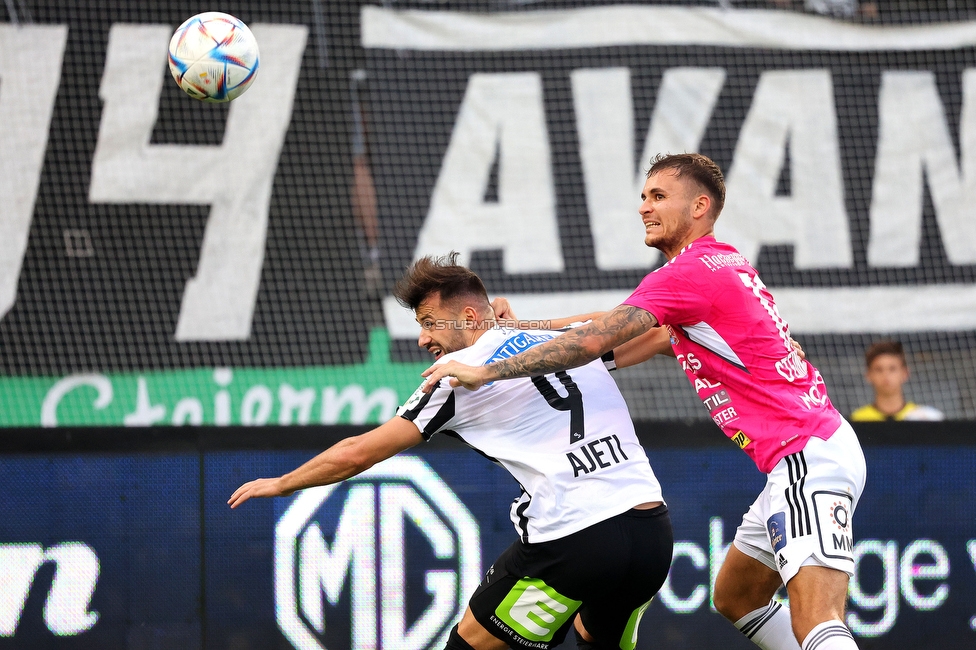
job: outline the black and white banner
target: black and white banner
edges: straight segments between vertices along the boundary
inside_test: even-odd
[[[188,11],[165,3],[122,2],[110,7],[76,1],[34,7],[29,15],[12,2],[0,33],[0,425],[33,426],[46,421],[111,424],[139,411],[133,422],[226,422],[212,395],[228,389],[236,415],[252,388],[290,405],[293,394],[370,395],[382,388],[385,405],[416,383],[414,318],[386,294],[404,267],[419,256],[458,250],[496,295],[508,295],[521,318],[544,318],[612,308],[661,260],[642,244],[638,194],[649,158],[658,152],[702,151],[726,171],[729,199],[716,231],[755,263],[795,333],[818,348],[824,361],[858,359],[868,338],[894,333],[932,357],[933,369],[952,386],[916,378],[954,416],[975,412],[966,386],[976,359],[966,355],[976,331],[976,20],[910,25],[865,25],[792,12],[622,4],[526,6],[496,3],[483,12],[457,10],[471,3],[439,3],[437,9],[317,0],[266,5],[243,1],[224,8],[252,26],[262,52],[255,86],[228,106],[191,101],[172,82],[165,66],[168,37]],[[303,400],[324,422],[339,418],[335,400]],[[110,381],[114,398],[81,393]],[[264,407],[258,420],[292,420]]]
[[[700,151],[714,158],[726,172],[729,199],[715,230],[756,264],[797,334],[972,330],[976,320],[976,71],[969,68],[976,52],[976,23],[873,27],[787,12],[617,5],[597,7],[485,14],[364,7],[361,40],[370,53],[377,146],[383,151],[375,159],[383,213],[397,216],[405,230],[393,229],[388,248],[395,269],[420,256],[455,249],[489,279],[490,290],[509,294],[516,312],[525,319],[579,313],[618,305],[643,274],[660,262],[657,252],[644,248],[637,206],[647,160],[658,152]],[[384,311],[393,336],[413,337],[417,325],[390,298]]]

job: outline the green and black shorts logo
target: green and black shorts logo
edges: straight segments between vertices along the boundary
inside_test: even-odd
[[[496,616],[521,636],[530,641],[541,642],[551,641],[554,635],[575,613],[582,603],[562,595],[539,579],[524,578],[518,581],[495,611]]]

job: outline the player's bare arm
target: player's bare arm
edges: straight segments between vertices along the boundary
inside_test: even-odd
[[[311,487],[336,483],[359,474],[375,464],[423,441],[423,437],[415,424],[397,416],[379,427],[361,435],[344,439],[296,469],[279,477],[257,479],[241,485],[228,500],[230,507],[234,509],[250,498],[287,496],[299,490]]]
[[[521,320],[515,314],[508,299],[501,297],[496,297],[491,303],[495,318],[499,326],[517,329],[537,329],[541,327],[548,329],[560,329],[575,323],[585,322],[597,318],[606,312],[596,312],[556,319],[534,320]],[[545,323],[544,327],[539,323]]]
[[[623,368],[639,364],[657,355],[675,356],[670,340],[669,331],[664,327],[654,327],[648,331],[614,348],[613,352],[614,358],[614,363],[617,368]]]
[[[451,383],[470,389],[476,389],[491,381],[544,374],[581,366],[624,343],[641,335],[657,325],[656,319],[646,310],[627,305],[621,305],[595,319],[552,340],[538,345],[516,356],[481,367],[472,367],[452,361],[430,367],[423,374],[427,379],[423,388],[427,393],[445,376],[455,377],[456,381]]]
[[[660,327],[656,327],[614,349],[615,366],[621,368],[635,365],[647,360],[656,355],[661,354],[673,357],[675,356],[670,344],[670,337],[666,329]],[[520,328],[533,321],[520,321],[515,315],[508,300],[503,297],[497,297],[491,303],[495,315],[501,325],[516,328]],[[549,320],[549,326],[553,329],[560,329],[576,323],[583,323],[596,319],[607,312],[592,312],[563,318]]]

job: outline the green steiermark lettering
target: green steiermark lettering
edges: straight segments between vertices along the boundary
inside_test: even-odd
[[[370,332],[369,353],[363,363],[337,366],[246,368],[213,367],[172,370],[150,370],[119,373],[92,371],[60,377],[0,377],[0,427],[195,425],[375,424],[388,420],[423,380],[419,374],[430,364],[426,362],[396,363],[390,361],[390,338],[386,330],[380,327]]]

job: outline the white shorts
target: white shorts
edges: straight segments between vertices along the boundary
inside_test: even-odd
[[[852,516],[864,486],[866,471],[864,457],[855,433],[847,421],[843,420],[841,426],[827,441],[812,436],[803,450],[781,459],[767,476],[766,487],[744,516],[733,541],[737,549],[780,573],[785,585],[803,565],[821,565],[854,575]]]

